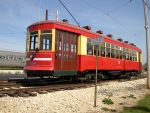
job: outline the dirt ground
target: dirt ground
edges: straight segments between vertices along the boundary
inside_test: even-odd
[[[117,113],[121,111],[124,107],[130,107],[134,105],[135,105],[138,100],[143,98],[145,95],[149,93],[149,92],[150,91],[145,88],[146,79],[142,79],[138,80],[123,82],[113,82],[105,83],[102,85],[98,86],[97,104],[97,108],[93,107],[94,105],[94,87],[79,89],[71,90],[59,91],[51,93],[43,94],[39,94],[35,97],[29,97],[25,98],[21,97],[11,97],[7,96],[7,97],[0,98],[0,113],[110,113],[107,111],[116,111]],[[105,103],[101,101],[105,99],[109,99],[108,98],[115,104],[110,105],[104,104]]]

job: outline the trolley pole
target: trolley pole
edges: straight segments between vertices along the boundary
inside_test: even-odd
[[[148,8],[147,4],[147,0],[143,0],[144,10],[145,26],[146,36],[146,45],[147,59],[147,88],[150,89],[150,44],[149,46],[150,42],[148,28],[148,19],[147,10],[148,12],[147,6]]]
[[[97,103],[96,105],[97,99],[97,80],[98,68],[98,45],[96,45],[96,69],[95,82],[95,89],[94,102],[94,107],[96,107]]]
[[[59,21],[59,13],[57,9],[56,14],[56,21]]]
[[[46,13],[45,18],[46,22],[48,19],[48,10],[46,8]]]

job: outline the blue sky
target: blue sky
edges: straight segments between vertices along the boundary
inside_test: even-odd
[[[130,0],[62,0],[64,3],[72,13],[80,24],[82,26],[89,25],[92,27],[92,31],[96,31],[100,29],[103,30],[104,34],[113,34],[114,39],[115,38],[122,38],[123,40],[127,40],[131,43],[134,43],[143,50],[143,61],[145,62],[146,57],[145,53],[146,49],[145,40],[144,19],[143,6],[143,0],[131,0],[133,2],[129,2]],[[45,19],[45,10],[48,9],[49,11],[49,19],[55,19],[55,14],[57,9],[59,12],[59,16],[60,20],[67,18],[71,24],[76,24],[68,13],[57,0],[0,0],[0,49],[10,50],[14,51],[19,51],[24,52],[25,50],[26,32],[26,27],[35,22],[40,21]],[[150,9],[148,13],[149,19],[149,24],[150,22]],[[148,0],[149,4],[150,6],[150,0]]]

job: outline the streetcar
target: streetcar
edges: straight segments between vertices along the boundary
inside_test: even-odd
[[[28,77],[36,77],[40,76],[41,77],[46,76],[75,78],[80,77],[91,78],[95,76],[96,62],[96,47],[90,44],[91,40],[99,37],[103,38],[103,44],[98,45],[98,75],[108,76],[110,77],[114,75],[128,74],[129,76],[136,75],[141,72],[142,68],[142,53],[141,49],[134,44],[127,41],[123,41],[122,39],[114,39],[112,35],[104,35],[102,31],[93,32],[89,26],[81,27],[69,24],[67,20],[60,21],[50,20],[46,20],[35,23],[31,25],[27,28],[26,51],[26,64],[24,70]]]

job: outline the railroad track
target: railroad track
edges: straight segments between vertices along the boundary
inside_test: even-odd
[[[87,82],[81,83],[70,83],[66,81],[53,81],[45,80],[37,79],[39,80],[33,79],[35,80],[29,79],[31,80],[25,79],[21,79],[23,80],[9,81],[0,81],[0,97],[10,96],[13,97],[23,97],[36,96],[38,94],[44,94],[50,92],[60,91],[65,90],[69,90],[83,88],[93,87],[95,83],[94,82],[94,81]],[[98,84],[98,86],[102,85],[107,84],[110,82],[116,81],[119,82],[129,81],[137,79],[140,79],[144,77],[133,77],[129,79],[122,78],[116,79],[107,80],[109,79],[99,81]]]
[[[0,81],[0,90],[6,89],[12,87],[17,87],[17,86],[16,82],[3,81]],[[18,83],[18,85],[19,85],[19,84]]]

